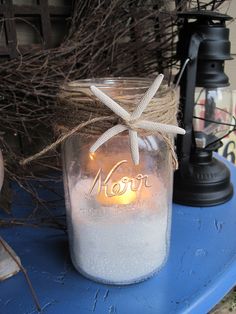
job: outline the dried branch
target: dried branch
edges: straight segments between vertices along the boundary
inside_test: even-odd
[[[41,311],[41,307],[39,303],[39,301],[32,284],[30,279],[26,270],[23,266],[18,260],[12,253],[5,244],[1,237],[0,238],[0,243],[3,247],[5,250],[14,261],[22,272],[23,272],[24,275],[28,285],[34,301],[37,309],[37,311]]]

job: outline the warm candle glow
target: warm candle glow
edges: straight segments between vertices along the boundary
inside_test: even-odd
[[[94,160],[95,158],[95,153],[94,152],[90,152],[89,155],[90,160]]]
[[[96,200],[101,204],[106,206],[117,205],[127,205],[133,203],[141,195],[147,197],[146,192],[144,195],[143,193],[148,191],[142,191],[143,189],[150,188],[151,186],[148,175],[136,172],[138,173],[134,176],[130,177],[131,176],[124,175],[129,168],[125,169],[122,167],[130,165],[129,164],[128,160],[124,159],[112,164],[109,158],[109,162],[103,164],[101,168],[97,172],[95,176],[89,192],[91,194],[96,195]],[[96,169],[95,157],[98,158],[97,153],[89,153],[90,166],[93,165]]]
[[[106,206],[113,205],[117,205],[121,204],[122,205],[126,205],[130,204],[136,200],[137,194],[136,196],[136,191],[132,191],[130,187],[131,186],[129,186],[126,191],[122,194],[121,195],[107,196],[104,189],[103,188],[99,194],[98,194],[96,198],[99,203]],[[122,182],[119,182],[119,184],[122,184]]]

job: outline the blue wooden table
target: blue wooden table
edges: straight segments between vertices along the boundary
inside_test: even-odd
[[[2,236],[17,252],[28,272],[45,314],[85,314],[89,313],[128,314],[136,314],[207,313],[236,283],[236,194],[232,200],[225,204],[219,206],[206,208],[194,208],[178,205],[173,205],[173,218],[170,254],[167,264],[158,275],[142,283],[128,286],[113,286],[95,283],[79,275],[72,266],[69,255],[67,236],[63,231],[50,228],[20,227],[2,228],[0,232]],[[23,275],[20,273],[0,284],[0,314],[27,314],[36,313],[35,307]],[[21,217],[29,213],[33,206],[22,191],[17,189],[17,198],[27,202],[20,205],[13,204],[13,215]],[[236,169],[231,165],[232,180],[236,192]],[[57,209],[59,214],[62,209]]]

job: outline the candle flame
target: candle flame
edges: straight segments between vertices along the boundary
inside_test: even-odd
[[[119,195],[109,196],[105,195],[104,189],[98,194],[96,198],[97,200],[100,204],[108,206],[113,205],[126,205],[130,204],[136,200],[137,194],[136,196],[136,191],[132,191],[131,189],[127,189],[123,194]]]
[[[94,160],[95,158],[95,153],[94,152],[90,152],[89,155],[90,160]]]

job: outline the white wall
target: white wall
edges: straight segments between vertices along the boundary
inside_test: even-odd
[[[225,62],[225,71],[226,73],[229,77],[232,89],[236,90],[236,0],[232,0],[229,4],[226,4],[224,8],[221,9],[222,13],[226,13],[234,18],[234,20],[228,23],[228,26],[230,30],[231,51],[232,56],[235,60]]]

